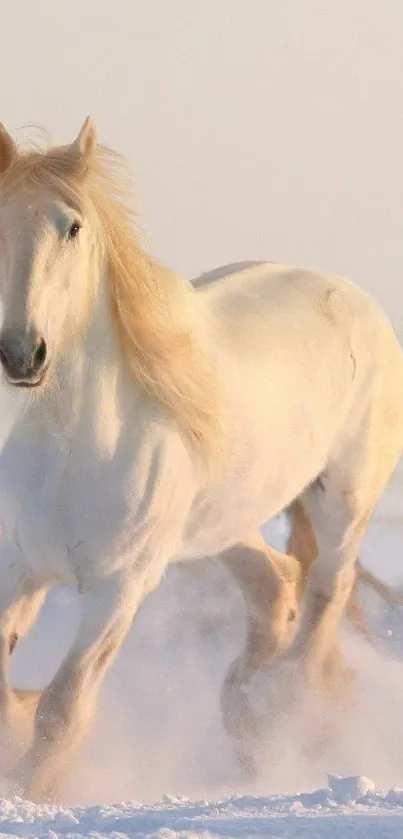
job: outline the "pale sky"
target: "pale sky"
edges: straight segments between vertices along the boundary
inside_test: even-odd
[[[3,7],[0,57],[1,120],[14,132],[27,123],[42,123],[56,143],[73,137],[88,112],[97,120],[101,140],[127,153],[134,171],[135,205],[147,215],[143,222],[155,255],[187,276],[233,261],[256,259],[280,260],[337,271],[361,283],[384,303],[401,333],[403,327],[403,0],[108,0],[34,0],[14,0]]]

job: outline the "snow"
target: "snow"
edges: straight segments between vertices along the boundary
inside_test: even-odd
[[[164,796],[160,802],[150,805],[144,805],[133,802],[113,805],[65,808],[50,806],[37,806],[17,798],[2,801],[0,805],[0,837],[37,837],[49,839],[65,837],[76,839],[108,837],[115,839],[150,837],[161,839],[188,839],[218,837],[243,837],[289,839],[296,837],[336,839],[349,837],[371,839],[399,839],[403,834],[403,790],[362,792],[374,783],[365,778],[338,779],[336,796],[332,787],[288,796],[236,796],[216,801],[190,801],[179,796]],[[361,794],[356,801],[345,802],[352,792]]]
[[[356,776],[345,778],[341,778],[338,776],[328,775],[328,785],[331,791],[331,797],[335,800],[341,803],[354,803],[358,800],[362,799],[370,793],[375,792],[375,785],[372,780],[363,776]]]
[[[403,615],[382,606],[376,595],[365,595],[366,614],[377,630],[373,645],[346,629],[342,641],[346,657],[356,670],[355,700],[350,707],[339,712],[324,705],[315,697],[306,702],[303,696],[294,715],[280,722],[269,716],[257,777],[246,781],[236,764],[231,745],[223,729],[219,708],[219,691],[226,669],[241,647],[244,635],[242,599],[233,580],[217,563],[207,562],[172,568],[158,591],[147,599],[102,692],[99,713],[90,741],[70,778],[62,805],[36,805],[16,796],[5,780],[0,783],[0,837],[68,837],[72,839],[142,837],[194,839],[198,837],[251,837],[351,839],[403,838]],[[57,589],[50,598],[35,630],[16,652],[12,670],[13,684],[39,688],[52,676],[73,636],[78,614],[76,597],[66,589]],[[403,527],[399,515],[402,475],[399,471],[372,524],[362,552],[362,562],[388,582],[403,583],[401,548]],[[264,531],[280,547],[284,538],[284,520],[279,518]],[[317,739],[326,745],[318,750]]]

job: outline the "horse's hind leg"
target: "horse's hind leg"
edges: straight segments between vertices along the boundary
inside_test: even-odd
[[[302,503],[312,523],[318,544],[319,552],[309,572],[305,595],[305,602],[300,625],[292,646],[292,657],[303,663],[309,676],[315,680],[319,676],[330,677],[338,659],[338,628],[343,613],[350,599],[356,577],[356,563],[359,547],[371,514],[397,463],[401,452],[401,429],[397,423],[393,433],[390,428],[367,428],[361,439],[352,441],[327,467],[325,474],[303,494]],[[374,438],[379,442],[374,450]]]
[[[301,565],[301,576],[300,595],[302,596],[307,581],[310,568],[313,562],[318,557],[318,546],[311,522],[301,498],[297,498],[288,508],[287,515],[290,525],[290,529],[285,552],[295,557]],[[353,627],[361,634],[365,636],[369,635],[364,619],[361,607],[357,599],[357,589],[360,580],[374,587],[387,599],[390,595],[387,590],[383,593],[381,584],[361,568],[359,568],[351,595],[346,607],[346,614]]]
[[[221,554],[219,558],[235,578],[240,586],[245,601],[247,625],[247,635],[244,651],[232,664],[225,679],[221,694],[221,705],[224,724],[228,732],[239,744],[241,761],[245,763],[252,758],[247,756],[251,743],[258,733],[254,717],[248,705],[247,686],[251,677],[263,664],[277,655],[289,642],[297,612],[297,601],[300,584],[300,568],[295,559],[272,549],[258,532],[252,536]]]

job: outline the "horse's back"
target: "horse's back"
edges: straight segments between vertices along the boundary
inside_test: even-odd
[[[272,263],[245,262],[221,267],[192,280],[197,296],[203,301],[212,319],[213,331],[218,341],[247,352],[249,346],[255,351],[257,343],[280,356],[282,347],[298,350],[301,344],[325,355],[330,351],[330,357],[335,358],[334,348],[337,341],[348,347],[350,355],[372,357],[376,362],[380,362],[379,343],[383,352],[387,347],[393,355],[401,356],[401,351],[385,312],[369,294],[349,280],[330,273],[297,268],[291,265]]]
[[[313,303],[324,303],[332,298],[333,308],[335,296],[349,302],[350,312],[363,314],[372,312],[372,318],[376,311],[384,320],[385,316],[380,307],[371,296],[360,287],[346,278],[327,272],[296,267],[292,265],[273,262],[250,261],[228,264],[202,274],[191,281],[198,295],[202,296],[215,309],[225,311],[229,304],[249,305],[267,303],[273,315],[288,312],[301,313],[301,309],[310,308]]]

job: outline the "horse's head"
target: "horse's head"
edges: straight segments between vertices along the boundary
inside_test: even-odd
[[[88,359],[103,346],[140,387],[173,418],[182,432],[208,461],[214,452],[220,457],[221,439],[217,381],[206,351],[208,330],[204,326],[204,309],[196,304],[191,288],[174,272],[162,271],[143,249],[137,236],[132,213],[126,201],[126,183],[119,178],[119,156],[96,143],[95,128],[88,118],[72,144],[41,151],[20,152],[5,129],[0,124],[0,301],[4,312],[0,332],[0,359],[6,378],[11,385],[28,388],[39,387],[49,378],[46,374],[60,355],[67,356],[72,344],[76,351],[89,328]],[[80,356],[74,351],[70,355],[75,361]]]
[[[96,140],[93,123],[87,119],[75,141],[69,146],[55,148],[46,153],[36,152],[20,153],[10,136],[0,124],[0,295],[3,311],[3,321],[0,333],[0,357],[6,379],[14,386],[34,387],[42,384],[56,354],[68,336],[73,337],[80,332],[87,317],[90,297],[96,229],[91,222],[91,203],[88,199],[86,179],[91,160],[95,156]]]

